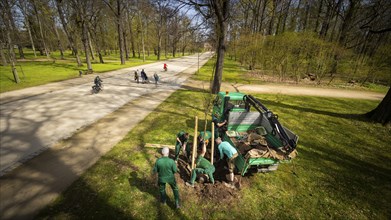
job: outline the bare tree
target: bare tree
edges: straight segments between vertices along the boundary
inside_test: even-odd
[[[6,36],[8,45],[9,58],[11,65],[12,72],[16,83],[19,83],[20,81],[17,71],[15,67],[16,62],[16,58],[14,50],[14,44],[12,40],[11,33],[13,29],[12,20],[13,22],[10,2],[7,0],[3,0],[5,1],[0,1],[0,6],[5,10],[2,10],[1,15],[5,25]]]
[[[74,31],[71,31],[69,30],[67,20],[70,20],[65,18],[65,14],[63,8],[63,0],[54,0],[56,1],[56,5],[60,20],[61,23],[64,31],[67,37],[74,56],[76,57],[77,64],[78,66],[82,66],[82,64],[78,50],[76,42],[74,36],[75,35]]]
[[[118,42],[120,53],[121,66],[125,64],[125,57],[124,55],[125,51],[123,30],[123,24],[122,20],[124,8],[125,8],[122,2],[122,0],[116,0],[116,5],[113,5],[110,1],[106,0],[103,0],[103,1],[111,10],[116,18],[117,28],[118,38]]]

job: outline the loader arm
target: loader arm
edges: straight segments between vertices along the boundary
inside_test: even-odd
[[[296,140],[289,137],[286,131],[283,126],[282,126],[278,120],[278,115],[275,114],[264,106],[259,100],[254,97],[250,95],[245,95],[243,98],[246,104],[246,109],[249,110],[250,106],[254,107],[257,111],[261,113],[261,115],[265,115],[269,122],[273,130],[273,133],[279,137],[284,146],[284,149],[288,154],[294,150],[295,150],[297,143],[296,145]]]

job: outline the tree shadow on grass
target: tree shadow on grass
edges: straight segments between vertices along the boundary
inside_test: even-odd
[[[382,155],[372,155],[366,158],[378,157],[375,160],[363,159],[358,155],[355,157],[347,154],[337,149],[326,146],[318,146],[314,152],[305,148],[300,148],[301,157],[305,158],[318,164],[318,167],[324,167],[321,172],[325,174],[319,181],[320,187],[324,187],[324,190],[332,192],[331,196],[341,197],[348,201],[353,201],[358,204],[366,204],[373,210],[377,210],[384,213],[387,208],[385,201],[389,204],[390,199],[388,198],[378,199],[383,195],[390,195],[391,191],[391,170],[386,166],[381,166],[376,162],[384,158]],[[301,143],[304,146],[312,146],[310,140],[302,140]]]
[[[334,112],[327,111],[310,108],[299,106],[291,105],[279,102],[267,100],[262,100],[262,103],[266,105],[267,106],[274,106],[279,107],[285,109],[291,109],[296,110],[302,112],[312,113],[321,115],[325,115],[337,118],[350,119],[352,119],[364,122],[369,122],[369,120],[362,114],[350,114]]]
[[[72,185],[74,186],[64,192],[61,202],[48,207],[37,216],[36,219],[45,219],[49,217],[58,216],[62,216],[71,219],[75,218],[94,219],[113,219],[111,218],[120,219],[134,219],[130,215],[125,213],[121,210],[109,204],[107,198],[97,191],[90,188],[89,184],[80,179]],[[85,205],[90,204],[92,205]]]

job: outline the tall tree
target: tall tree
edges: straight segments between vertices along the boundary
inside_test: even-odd
[[[11,8],[10,2],[7,0],[5,0],[0,2],[0,6],[4,9],[1,13],[5,26],[6,35],[8,46],[9,58],[11,65],[12,72],[16,83],[19,83],[20,81],[17,71],[15,67],[16,62],[16,58],[14,50],[14,43],[13,43],[11,35],[13,29],[12,21],[13,23]]]
[[[21,10],[22,13],[24,17],[24,23],[26,28],[28,32],[31,45],[34,55],[34,57],[37,57],[36,52],[35,46],[33,38],[31,31],[30,24],[30,22],[28,18],[28,12],[27,8],[28,2],[27,0],[19,0],[18,5],[18,6]]]
[[[118,42],[120,53],[121,66],[125,64],[125,50],[123,28],[123,21],[122,23],[124,7],[122,0],[116,0],[116,5],[113,5],[110,1],[106,0],[103,0],[105,4],[109,7],[115,16],[116,18],[117,28],[118,38]]]
[[[187,3],[195,7],[196,10],[206,19],[213,18],[214,27],[214,31],[217,43],[216,48],[216,62],[211,90],[212,94],[217,94],[220,90],[222,80],[222,76],[224,65],[224,60],[226,49],[226,41],[227,31],[229,19],[230,6],[231,2],[230,0],[217,0],[193,1],[191,0],[185,3]]]
[[[43,8],[43,2],[39,1],[38,2],[35,0],[31,0],[31,1],[35,14],[38,24],[40,36],[41,45],[43,46],[44,51],[47,58],[50,58],[49,50],[47,44],[47,40],[44,35],[44,32],[41,17],[41,13],[39,12],[39,8]]]
[[[93,71],[91,62],[90,58],[89,45],[88,22],[88,17],[91,15],[87,12],[92,12],[91,7],[93,7],[94,2],[90,0],[72,0],[72,6],[73,8],[76,12],[76,22],[81,30],[81,37],[86,59],[87,67],[88,71],[91,72]]]
[[[69,20],[69,18],[65,18],[65,13],[63,9],[63,0],[55,0],[57,9],[59,15],[60,21],[62,25],[64,31],[68,39],[73,54],[76,58],[77,64],[78,66],[82,66],[82,64],[77,46],[76,41],[74,37],[75,34],[74,31],[70,31],[68,25],[67,20]]]

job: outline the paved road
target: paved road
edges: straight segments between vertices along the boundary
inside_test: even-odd
[[[180,73],[189,67],[198,63],[197,55],[189,57],[171,60],[167,63],[170,71],[162,72],[162,62],[141,66],[137,68],[144,68],[151,79],[154,72],[156,72],[160,75],[162,84],[157,86],[150,84],[136,84],[133,79],[133,68],[111,72],[103,77],[104,91],[96,95],[91,94],[92,77],[87,83],[84,78],[78,81],[82,84],[77,84],[78,80],[73,80],[72,83],[66,82],[45,86],[41,88],[37,87],[23,91],[12,93],[8,93],[1,96],[3,102],[0,108],[1,112],[0,117],[0,133],[1,137],[0,146],[0,176],[27,160],[37,155],[47,149],[60,140],[68,138],[79,129],[93,123],[99,119],[112,112],[127,103],[139,97],[154,91],[164,92],[165,90],[179,87],[187,77],[181,77]],[[204,54],[201,58],[202,60],[211,54]],[[21,96],[15,96],[16,93],[24,94]],[[26,95],[30,96],[30,98],[21,98]],[[49,87],[51,92],[46,92]],[[40,91],[45,91],[41,95]]]
[[[180,87],[183,82],[197,70],[198,64],[198,56],[191,56],[171,60],[167,62],[169,70],[161,73],[162,62],[141,66],[136,68],[145,68],[149,77],[156,71],[161,77],[162,81],[160,85],[148,84],[137,84],[132,80],[134,68],[110,72],[104,75],[105,90],[99,94],[91,95],[90,90],[94,76],[90,76],[13,92],[1,94],[1,113],[0,118],[2,175],[0,179],[0,219],[31,219],[44,207],[52,201],[87,169],[118,142],[135,126],[176,90]],[[212,53],[206,53],[200,56],[200,67],[211,57]]]

